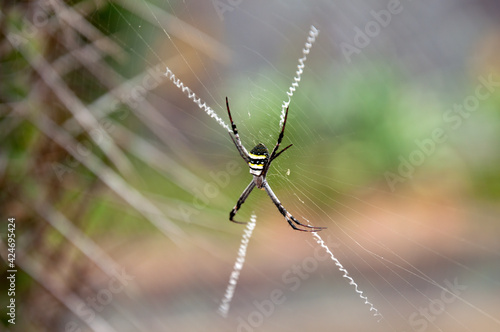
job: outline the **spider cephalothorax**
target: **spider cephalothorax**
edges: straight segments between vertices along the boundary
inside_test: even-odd
[[[257,144],[249,153],[242,144],[236,126],[233,121],[231,114],[227,96],[226,98],[226,105],[232,128],[232,133],[229,134],[241,156],[247,163],[250,169],[249,171],[253,175],[253,179],[241,195],[237,203],[230,213],[230,221],[237,223],[245,223],[234,220],[234,216],[250,194],[254,187],[265,190],[278,209],[293,229],[301,231],[309,231],[314,232],[325,228],[306,225],[301,223],[288,212],[283,206],[267,182],[266,176],[272,161],[291,146],[291,144],[277,152],[283,138],[288,112],[287,107],[282,128],[278,138],[277,142],[270,155],[266,146],[261,143]],[[298,228],[297,225],[301,226],[306,229]]]

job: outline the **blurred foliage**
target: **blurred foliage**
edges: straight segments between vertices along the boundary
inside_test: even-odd
[[[288,180],[306,183],[318,191],[313,195],[337,198],[342,193],[373,187],[388,191],[384,172],[398,172],[401,161],[417,148],[415,141],[429,138],[435,128],[442,127],[450,138],[417,168],[414,179],[400,185],[410,187],[420,180],[444,177],[458,163],[466,166],[458,169],[455,180],[466,182],[466,194],[474,199],[498,200],[500,196],[500,148],[500,89],[496,90],[456,131],[443,122],[443,114],[451,108],[450,99],[460,104],[466,96],[474,92],[477,82],[471,79],[462,96],[445,96],[421,83],[414,83],[390,64],[380,60],[340,69],[333,63],[314,63],[316,78],[304,77],[291,105],[286,140],[296,145],[276,161],[270,175],[277,189],[290,187],[284,175],[288,169],[292,170]],[[66,38],[80,47],[96,42],[57,22],[57,11],[43,6],[49,23],[33,31],[31,16],[37,9],[37,1],[11,4],[2,11],[1,24],[0,97],[1,157],[5,164],[1,172],[2,211],[15,211],[23,223],[18,236],[37,240],[19,244],[25,255],[56,257],[53,267],[56,271],[68,257],[74,258],[75,271],[67,276],[67,288],[78,292],[78,283],[92,283],[82,271],[93,264],[79,261],[84,256],[44,221],[33,206],[46,204],[63,214],[87,235],[95,237],[155,233],[158,229],[100,182],[99,176],[71,157],[67,147],[56,144],[37,125],[36,114],[44,114],[61,127],[72,117],[25,57],[35,54],[52,63],[71,53]],[[182,168],[206,182],[211,182],[210,172],[222,171],[230,160],[241,162],[242,171],[216,201],[211,201],[202,214],[194,217],[200,224],[209,218],[207,231],[212,231],[224,221],[231,206],[251,178],[226,133],[214,124],[167,81],[169,92],[180,97],[168,104],[154,93],[155,105],[165,116],[177,112],[170,120],[183,134],[184,151],[164,147],[134,113],[122,120],[115,114],[130,107],[120,104],[107,119],[147,138],[161,147],[164,153],[174,158]],[[258,69],[248,68],[249,75],[222,79],[223,83],[208,88],[219,96],[229,95],[235,119],[248,149],[262,140],[271,148],[278,134],[279,113],[289,80],[272,71],[264,61]],[[163,32],[137,15],[111,2],[104,2],[100,7],[83,14],[89,23],[122,48],[122,59],[105,53],[102,62],[126,81],[153,64],[148,62],[157,39],[168,42]],[[176,210],[179,204],[193,205],[193,194],[181,188],[175,174],[164,174],[126,148],[134,143],[123,137],[120,142],[138,177],[134,179],[124,176],[126,182],[155,201],[167,202],[160,209],[191,231],[194,225],[186,225]],[[81,64],[60,76],[83,105],[88,105],[110,91],[108,87]],[[24,302],[39,296],[48,296],[46,291],[27,275],[19,273],[18,289]],[[59,316],[48,318],[34,312],[25,315],[35,319],[25,327],[57,325]],[[93,143],[90,150],[103,164],[117,171],[102,149]],[[88,134],[77,133],[73,137],[82,143],[91,141]],[[85,6],[88,1],[72,1],[67,6]],[[206,72],[196,77],[185,77],[185,81],[198,81]],[[2,292],[0,299],[3,304],[6,296]],[[216,111],[225,116],[223,107]],[[170,47],[168,55],[176,53]]]
[[[318,80],[304,80],[296,94],[290,107],[289,119],[285,141],[291,141],[296,146],[286,154],[294,156],[287,163],[299,160],[307,167],[317,183],[324,183],[324,176],[333,180],[329,183],[335,191],[355,190],[360,187],[373,185],[388,191],[384,176],[387,171],[397,174],[402,159],[407,160],[413,151],[422,151],[416,143],[432,138],[433,130],[440,127],[448,138],[444,143],[436,143],[435,149],[424,161],[422,165],[415,165],[415,176],[421,180],[441,174],[443,168],[453,168],[456,161],[471,165],[459,176],[469,182],[468,195],[493,199],[498,198],[498,172],[493,170],[497,167],[500,154],[497,144],[500,138],[500,91],[496,90],[487,100],[481,102],[478,110],[474,112],[455,130],[444,119],[443,114],[452,108],[454,103],[462,103],[464,98],[474,93],[478,82],[472,80],[462,96],[443,96],[437,91],[431,90],[417,82],[407,82],[403,75],[384,63],[372,64],[368,66],[357,66],[355,71],[340,71],[334,66],[327,66],[321,76],[321,85],[317,86]],[[253,140],[248,145],[256,144],[260,137],[270,143],[275,140],[283,89],[287,82],[282,77],[266,74],[249,84],[236,81],[231,94],[243,99],[232,102],[234,109],[239,109],[235,117],[245,124],[240,132],[244,138]],[[403,183],[399,186],[412,186],[414,180]],[[480,145],[477,150],[470,144],[473,140]],[[473,152],[483,150],[481,159]],[[276,165],[285,164],[283,160],[277,160]],[[245,117],[245,113],[251,113],[251,117]]]

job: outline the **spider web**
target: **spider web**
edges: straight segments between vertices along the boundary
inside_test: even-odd
[[[327,61],[318,60],[325,57],[341,69],[327,68],[328,74],[349,75],[349,71],[358,71],[355,64],[349,67],[340,61],[338,51],[333,57],[329,51],[329,39],[336,37],[335,29],[329,24],[328,35],[316,47],[316,64],[306,66],[308,86],[296,92],[305,103],[295,103],[284,94],[295,68],[290,62],[293,56],[284,57],[285,61],[276,60],[280,52],[289,54],[301,47],[299,36],[307,36],[307,20],[323,22],[325,15],[316,16],[318,8],[295,4],[305,9],[307,14],[294,20],[286,19],[297,16],[287,12],[293,10],[284,5],[277,5],[266,18],[253,14],[255,9],[242,4],[224,13],[223,25],[236,27],[226,37],[234,58],[231,72],[210,70],[203,60],[201,70],[197,71],[191,67],[187,58],[183,59],[198,82],[199,92],[205,95],[220,117],[224,117],[223,94],[229,95],[244,144],[249,148],[262,140],[271,147],[278,131],[278,103],[284,100],[283,108],[291,101],[291,115],[285,138],[296,146],[270,172],[269,183],[280,188],[283,204],[298,217],[330,228],[321,235],[334,238],[336,251],[370,295],[389,317],[379,325],[353,301],[356,297],[346,288],[340,301],[337,293],[341,280],[338,273],[326,272],[328,264],[324,262],[310,273],[296,271],[295,278],[307,277],[295,293],[287,291],[287,280],[279,280],[279,272],[268,272],[256,263],[250,263],[268,283],[256,288],[262,291],[280,289],[293,299],[275,305],[275,310],[270,317],[265,316],[271,311],[270,296],[255,295],[249,279],[235,294],[243,304],[232,313],[238,323],[237,327],[247,326],[273,329],[287,314],[286,303],[294,310],[307,310],[308,316],[316,321],[327,311],[337,315],[335,320],[321,322],[317,326],[337,326],[341,310],[338,302],[347,301],[353,309],[349,314],[366,323],[370,330],[430,329],[437,330],[455,328],[469,330],[473,327],[457,313],[463,310],[482,317],[494,326],[500,323],[488,308],[471,302],[474,297],[459,294],[471,275],[498,285],[488,276],[466,265],[445,249],[434,245],[424,236],[413,235],[396,224],[387,224],[389,218],[424,233],[439,233],[440,237],[451,246],[460,246],[465,242],[473,249],[482,249],[458,233],[433,225],[393,206],[389,201],[398,200],[402,204],[417,205],[424,209],[459,209],[452,203],[438,204],[415,197],[411,193],[391,192],[383,185],[359,184],[354,180],[346,181],[332,174],[349,172],[351,179],[376,177],[373,173],[357,176],[356,172],[371,172],[363,169],[346,169],[319,161],[317,167],[312,167],[316,160],[335,158],[335,149],[329,150],[328,140],[339,143],[351,140],[350,136],[358,137],[358,132],[336,133],[339,127],[329,122],[337,118],[341,122],[351,117],[344,113],[335,118],[336,103],[321,104],[317,101],[322,93],[336,94],[332,81],[320,73]],[[265,244],[257,238],[258,245],[280,257],[279,252],[289,246],[278,244],[274,237],[289,231],[277,214],[264,198],[249,199],[242,209],[248,211],[257,206],[258,228],[269,226],[265,219],[282,223],[280,233],[275,233]],[[274,45],[276,49],[264,48],[256,41],[245,38],[243,31],[261,26],[261,33],[268,34],[268,41],[263,44]],[[187,14],[182,17],[189,22],[196,22],[196,11],[187,2],[180,10]],[[303,236],[296,234],[287,234],[291,241],[305,251],[310,248]],[[444,270],[423,264],[416,256],[421,256],[447,266]],[[236,88],[224,91],[225,81],[234,78],[242,77]],[[295,255],[287,255],[287,261],[295,257],[294,267],[310,262],[300,254],[298,259]],[[449,308],[441,308],[440,298],[449,295],[455,300]],[[326,130],[319,133],[309,126],[327,122]],[[182,57],[178,44],[165,29],[165,35]],[[313,145],[326,146],[321,151],[308,152],[308,141]],[[298,113],[305,113],[312,121],[293,121]],[[315,301],[314,295],[332,290],[335,285],[336,291]],[[310,280],[323,280],[316,288]],[[359,66],[375,65],[358,60]],[[375,229],[379,232],[388,242],[375,235]],[[166,8],[176,15],[180,9]],[[277,225],[266,232],[277,232]],[[344,188],[344,192],[338,189],[335,183]],[[373,199],[380,194],[384,199]],[[154,17],[155,10],[148,8]],[[401,241],[405,250],[400,251]]]
[[[464,182],[472,181],[466,158],[460,159],[460,137],[465,132],[476,135],[484,118],[478,115],[456,131],[448,131],[450,140],[440,145],[415,169],[415,174],[391,187],[384,173],[395,173],[412,152],[423,150],[414,141],[424,141],[436,127],[444,127],[440,114],[472,93],[475,87],[455,79],[466,76],[445,63],[460,64],[468,55],[450,55],[450,51],[433,49],[440,39],[428,33],[437,24],[431,10],[445,14],[451,5],[449,1],[432,8],[409,2],[383,26],[347,57],[342,42],[356,46],[354,26],[365,30],[367,22],[379,22],[371,11],[389,10],[386,2],[372,4],[356,1],[338,5],[315,2],[274,2],[260,7],[248,1],[179,2],[122,0],[104,3],[118,13],[119,21],[137,41],[126,46],[118,34],[112,38],[147,68],[166,67],[213,111],[211,118],[168,80],[140,96],[161,114],[157,121],[169,121],[174,129],[165,133],[152,132],[150,142],[160,142],[177,165],[163,171],[171,176],[173,189],[158,197],[170,215],[189,237],[184,244],[169,247],[168,259],[179,269],[160,271],[180,276],[148,286],[148,271],[130,266],[141,289],[128,306],[140,309],[134,320],[155,321],[153,326],[171,330],[198,330],[277,331],[284,330],[429,331],[457,331],[492,330],[500,328],[498,292],[499,230],[496,222],[499,208],[472,195]],[[222,319],[216,312],[235,258],[243,226],[228,222],[228,213],[251,178],[227,134],[227,119],[224,102],[227,95],[243,144],[249,149],[261,141],[272,148],[278,136],[283,103],[291,103],[284,142],[295,145],[272,164],[267,180],[283,204],[298,219],[329,228],[318,234],[385,318],[378,323],[309,233],[293,232],[264,192],[254,191],[238,213],[239,220],[250,220],[251,210],[257,217],[253,238],[249,241],[246,259],[227,319]],[[287,92],[311,24],[322,30],[307,60],[300,84],[289,101]],[[466,27],[475,29],[465,37],[469,41],[485,27],[472,18]],[[104,315],[112,324],[125,317],[119,313]],[[492,138],[489,130],[478,134],[491,146]],[[461,33],[441,30],[444,37]],[[159,289],[165,290],[166,296],[154,294]],[[419,41],[413,47],[407,39]],[[216,190],[206,194],[207,186]]]

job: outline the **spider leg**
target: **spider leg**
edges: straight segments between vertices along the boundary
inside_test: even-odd
[[[242,224],[246,224],[248,222],[240,222],[233,219],[235,215],[238,211],[249,195],[256,185],[253,179],[243,192],[232,210],[229,215],[229,220],[236,223]]]
[[[242,158],[247,162],[249,161],[249,154],[245,147],[242,145],[238,132],[236,125],[233,121],[229,106],[228,98],[226,96],[226,104],[229,117],[231,124],[233,134],[232,136],[230,131],[229,134],[232,140],[239,152]]]
[[[275,155],[271,161],[275,159],[282,153],[292,146],[294,145],[292,144],[290,144],[279,152],[275,154]]]
[[[277,142],[271,153],[269,160],[264,167],[262,172],[261,174],[265,177],[272,161],[277,157],[276,151],[277,151],[279,147],[284,136],[285,127],[286,125],[289,107],[287,107],[283,124],[280,134],[279,134]],[[291,146],[288,146],[278,153],[278,155],[290,147]]]
[[[284,136],[285,127],[286,125],[289,108],[290,107],[287,107],[283,124],[281,131],[278,137],[277,143],[273,150],[271,154],[271,158],[272,157],[276,154],[277,149],[278,151],[279,146],[281,143]]]
[[[300,222],[287,211],[283,206],[266,181],[263,186],[271,199],[277,207],[280,212],[293,229],[306,232],[316,232],[326,228],[327,227],[318,227],[314,226],[306,225]],[[307,229],[298,228],[295,224],[299,225]]]
[[[240,154],[240,155],[247,163],[249,160],[249,159],[245,154],[244,150],[239,147],[237,142],[231,133],[229,133],[229,135],[235,145],[237,149]]]

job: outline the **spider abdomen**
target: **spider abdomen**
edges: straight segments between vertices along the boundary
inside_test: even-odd
[[[260,176],[266,163],[268,162],[269,158],[269,153],[267,148],[264,144],[260,143],[250,151],[249,156],[249,161],[248,163],[250,170],[251,175]]]

